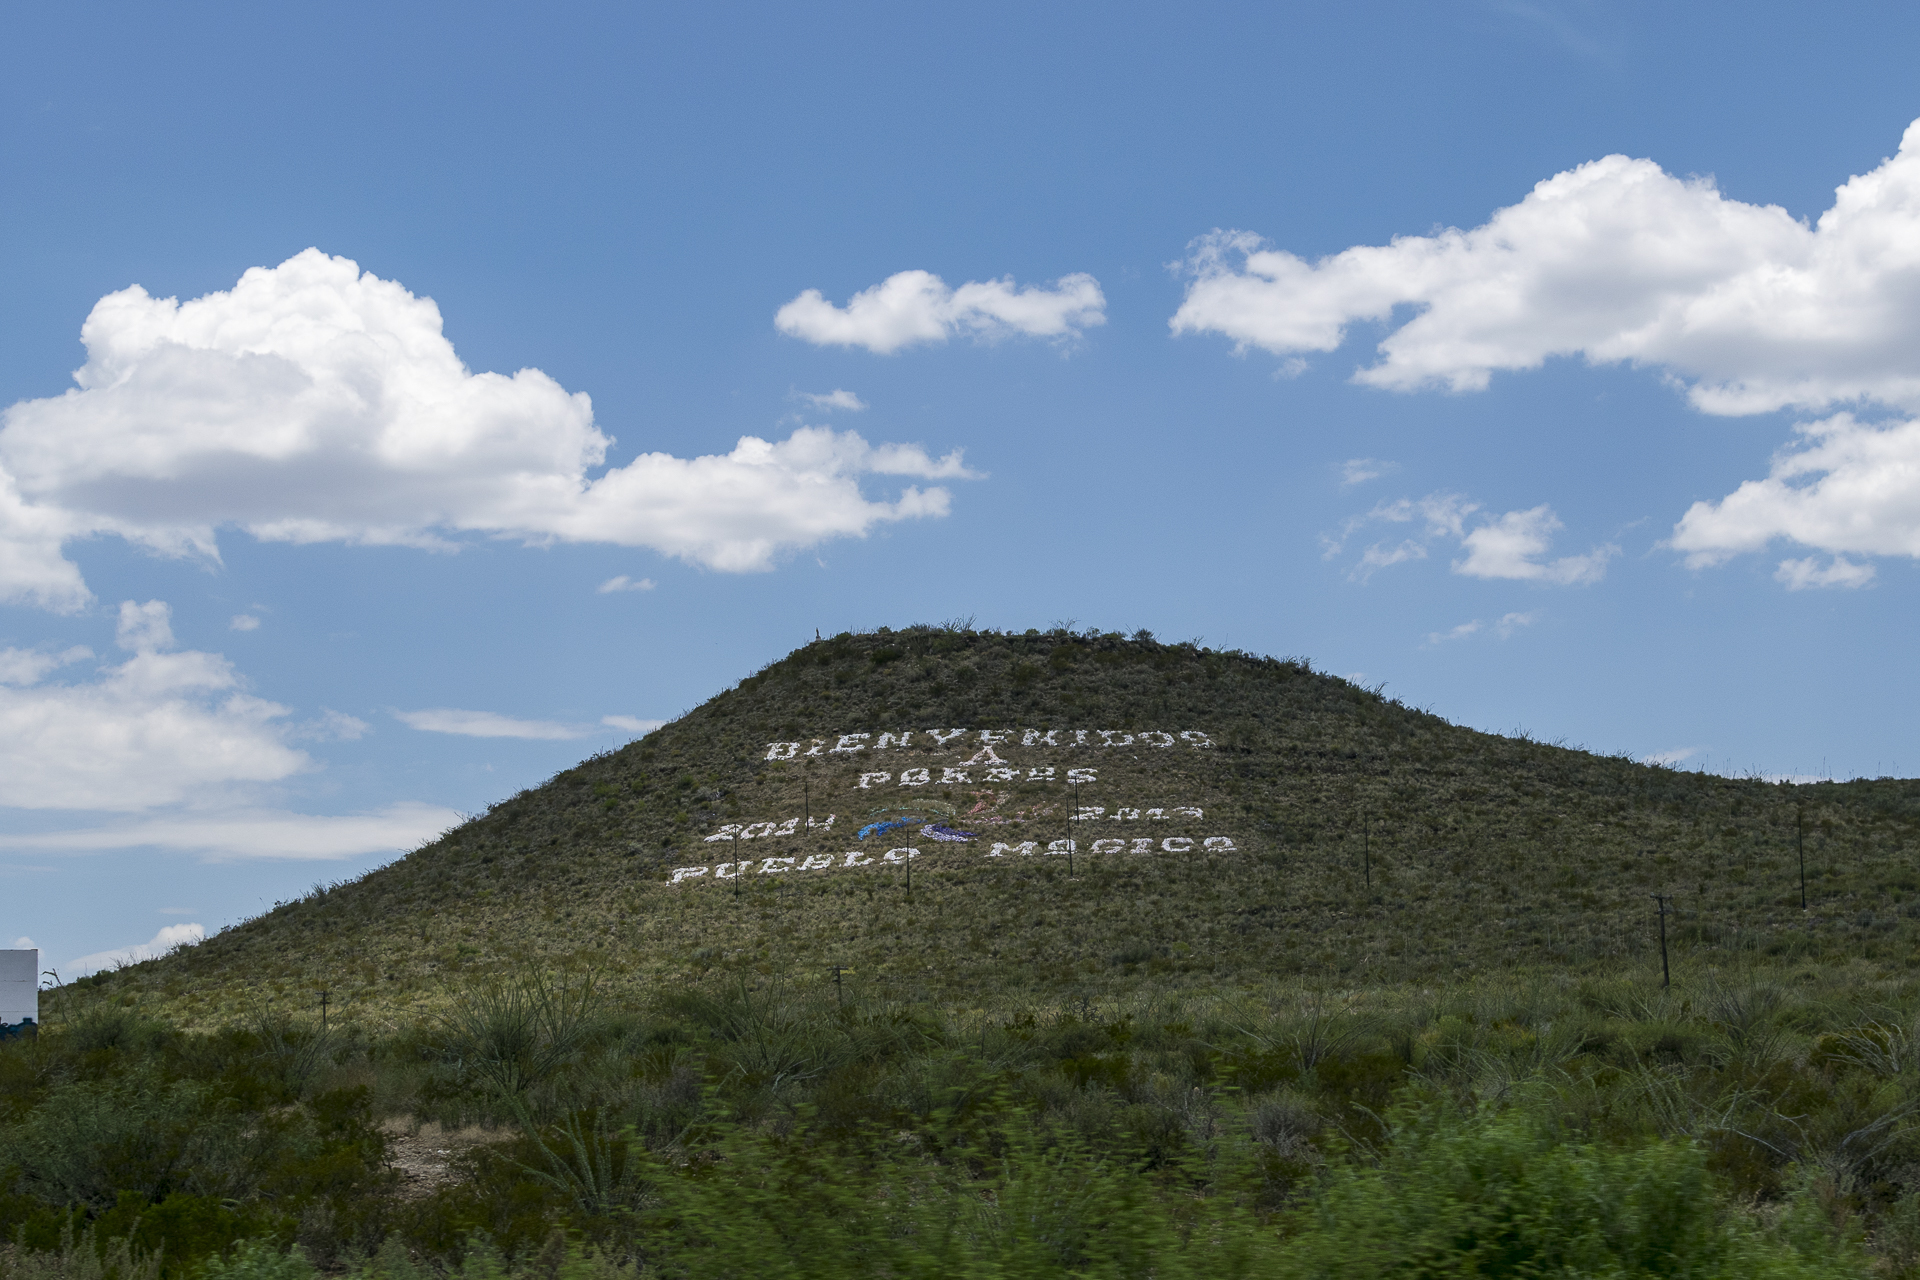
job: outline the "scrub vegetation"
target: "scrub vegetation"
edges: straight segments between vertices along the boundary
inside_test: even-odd
[[[51,1276],[543,1276],[1920,1275],[1920,879],[1913,862],[1920,784],[1892,780],[1792,785],[1701,775],[1460,727],[1292,661],[1069,630],[1001,636],[955,625],[840,636],[805,647],[655,733],[514,797],[386,868],[290,902],[188,950],[49,992],[40,1038],[0,1046],[0,1272]],[[857,830],[907,809],[982,835],[968,844]],[[1016,768],[1007,781],[940,782],[980,748],[982,730]],[[1022,756],[1020,730],[1112,729],[1084,747]],[[1174,841],[1128,807],[1201,810]],[[789,835],[708,841],[717,831],[811,816]],[[1663,985],[1654,895],[1667,895],[1671,986]],[[948,733],[881,757],[879,732]],[[868,844],[918,847],[908,861],[843,856]],[[717,880],[719,865],[751,857],[749,875]],[[901,789],[905,766],[929,767],[925,786]]]

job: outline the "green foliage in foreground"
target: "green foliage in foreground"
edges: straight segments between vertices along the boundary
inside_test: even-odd
[[[1467,1113],[1440,1107],[1402,1117],[1379,1164],[1343,1167],[1301,1215],[1312,1224],[1290,1243],[1277,1274],[1361,1280],[1389,1276],[1556,1276],[1789,1277],[1854,1274],[1863,1261],[1820,1215],[1818,1197],[1803,1190],[1784,1201],[1771,1231],[1734,1212],[1718,1197],[1702,1148],[1673,1139],[1613,1150],[1555,1132],[1556,1110],[1544,1095],[1525,1105]]]
[[[1920,983],[1857,985],[1813,969],[1719,975],[1683,969],[1673,991],[1626,978],[1525,975],[1448,989],[1327,990],[1301,984],[1056,1011],[1009,1009],[987,1017],[804,994],[748,978],[621,1005],[591,984],[525,981],[467,993],[435,1020],[378,1037],[263,1017],[215,1032],[183,1031],[104,1003],[0,1055],[0,1274],[54,1280],[301,1280],[317,1270],[399,1280],[654,1277],[1779,1276],[1920,1275]],[[420,1126],[454,1151],[445,1181],[408,1184],[391,1161]]]

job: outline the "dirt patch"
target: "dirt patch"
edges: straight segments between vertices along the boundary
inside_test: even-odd
[[[402,1200],[421,1199],[458,1179],[451,1163],[460,1155],[473,1147],[501,1140],[506,1134],[474,1125],[449,1131],[436,1123],[417,1124],[402,1119],[390,1119],[381,1126],[389,1141],[388,1164],[402,1176],[397,1195]]]

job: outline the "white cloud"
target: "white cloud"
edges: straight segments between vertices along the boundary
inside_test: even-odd
[[[407,712],[395,711],[395,717],[411,728],[431,732],[487,738],[510,738],[544,740],[563,740],[586,736],[592,729],[548,721],[517,719],[488,712],[441,708]]]
[[[1077,339],[1084,329],[1105,324],[1104,297],[1096,280],[1083,272],[1062,277],[1049,289],[1032,286],[1016,289],[1012,278],[966,283],[952,290],[936,275],[920,270],[898,272],[881,283],[854,295],[843,309],[827,301],[818,289],[807,289],[776,312],[775,325],[782,332],[818,345],[858,346],[883,355],[920,343],[942,343],[958,333],[990,342],[1017,335],[1067,340]]]
[[[194,651],[159,653],[172,640],[163,601],[140,605],[127,601],[120,613],[120,639],[135,654],[121,665],[101,668],[89,683],[40,685],[50,666],[14,663],[7,672],[16,687],[0,688],[0,805],[34,809],[65,808],[128,811],[177,802],[222,783],[276,781],[310,766],[309,758],[284,744],[277,721],[289,713],[285,707],[246,694],[230,663],[220,655]]]
[[[1342,466],[1342,486],[1348,487],[1381,477],[1397,469],[1397,465],[1393,462],[1370,458],[1348,459]]]
[[[1861,586],[1873,576],[1873,567],[1845,560],[1845,554],[1920,556],[1920,419],[1879,426],[1861,423],[1848,413],[1797,426],[1801,447],[1778,453],[1765,480],[1749,480],[1719,502],[1695,502],[1676,526],[1669,545],[1684,552],[1689,567],[1709,567],[1740,553],[1761,550],[1778,537],[1835,555],[1834,563],[1822,571],[1811,559],[1783,561],[1777,576],[1791,588],[1832,585]]]
[[[1401,237],[1384,246],[1358,246],[1311,264],[1243,232],[1216,232],[1196,242],[1185,267],[1195,276],[1171,325],[1173,333],[1210,332],[1284,356],[1336,350],[1357,320],[1393,326],[1378,346],[1379,361],[1354,375],[1363,384],[1402,390],[1438,385],[1463,392],[1485,388],[1493,371],[1533,368],[1555,355],[1659,367],[1683,383],[1692,402],[1706,413],[1747,414],[1797,406],[1811,410],[1854,399],[1920,407],[1920,121],[1908,127],[1898,155],[1838,188],[1834,205],[1809,227],[1780,208],[1727,199],[1706,179],[1676,179],[1649,161],[1613,155],[1556,175],[1474,230]],[[1397,308],[1414,309],[1397,327]]]
[[[689,458],[649,452],[595,477],[613,441],[596,427],[589,399],[532,368],[506,375],[469,372],[444,335],[438,307],[348,261],[309,249],[275,268],[251,268],[233,289],[181,303],[134,286],[101,299],[81,328],[89,357],[65,395],[18,402],[0,413],[0,598],[71,611],[91,598],[76,568],[61,556],[64,541],[91,534],[114,533],[155,551],[217,558],[217,531],[236,527],[264,540],[448,547],[459,534],[645,547],[718,570],[768,569],[779,552],[864,533],[877,523],[946,514],[948,491],[909,486],[892,501],[868,500],[859,479],[870,474],[938,479],[970,477],[957,452],[935,459],[916,446],[870,445],[856,433],[804,427],[779,443],[744,436],[730,453]]]
[[[597,589],[597,593],[606,594],[633,591],[649,591],[654,589],[656,584],[650,579],[643,578],[635,580],[626,575],[618,575],[603,582]]]
[[[0,464],[0,601],[28,603],[59,612],[76,612],[92,599],[77,566],[63,557],[62,546],[67,539],[90,532],[87,523],[58,508],[26,502],[14,478]]]
[[[1347,543],[1356,532],[1376,522],[1407,524],[1419,519],[1425,526],[1424,536],[1404,539],[1396,543],[1388,541],[1376,542],[1365,549],[1360,560],[1349,572],[1350,577],[1365,582],[1376,570],[1411,560],[1425,559],[1428,553],[1426,542],[1446,535],[1456,539],[1464,535],[1464,520],[1480,508],[1459,495],[1436,493],[1416,501],[1408,499],[1379,503],[1369,512],[1345,520],[1337,536],[1322,535],[1323,558],[1332,559],[1343,552]]]
[[[70,961],[61,967],[62,978],[70,980],[98,971],[138,963],[163,956],[177,948],[196,945],[205,938],[205,928],[197,923],[164,926],[149,942],[97,952]]]
[[[257,616],[246,614],[233,616],[230,622],[230,629],[243,632],[256,630],[261,624],[261,620]]]
[[[1533,625],[1541,615],[1536,611],[1530,612],[1511,612],[1504,615],[1494,624],[1496,633],[1503,640],[1508,638],[1519,628]]]
[[[1641,762],[1651,765],[1674,766],[1698,753],[1698,747],[1681,747],[1653,753],[1643,757]]]
[[[1531,625],[1541,616],[1536,612],[1509,612],[1492,624],[1491,630],[1502,640],[1508,639],[1519,628]],[[1427,642],[1429,646],[1468,638],[1487,629],[1487,624],[1476,618],[1444,632],[1428,633]]]
[[[1454,640],[1464,639],[1476,634],[1483,629],[1483,623],[1479,620],[1473,620],[1456,626],[1449,631],[1429,633],[1427,640],[1431,646]]]
[[[1565,585],[1594,583],[1604,576],[1607,561],[1620,552],[1618,546],[1599,546],[1586,555],[1565,557],[1549,562],[1543,561],[1554,533],[1565,527],[1545,503],[1530,510],[1509,512],[1466,533],[1462,544],[1468,554],[1452,566],[1455,572],[1474,577],[1539,581]]]
[[[1457,539],[1464,536],[1466,520],[1481,509],[1480,505],[1457,494],[1434,493],[1418,500],[1403,499],[1377,506],[1369,518],[1405,523],[1417,520],[1424,522],[1428,536],[1449,536]]]
[[[148,653],[170,648],[175,644],[170,625],[170,606],[162,601],[154,600],[142,605],[130,600],[120,604],[116,634],[117,645],[125,650],[137,653]]]
[[[839,410],[853,412],[864,411],[869,407],[856,393],[842,389],[837,389],[826,393],[797,393],[797,398],[807,401],[816,409],[826,411]]]
[[[641,736],[651,732],[668,722],[662,720],[644,719],[620,715],[603,716],[601,724],[624,730],[637,736]]]
[[[15,949],[31,949],[36,948],[38,944],[30,937],[24,935],[15,939],[11,945]]]
[[[93,651],[85,647],[72,647],[56,655],[38,651],[8,648],[0,650],[0,685],[35,685],[48,674],[62,666],[94,657]]]
[[[1371,511],[1345,521],[1338,536],[1322,536],[1325,559],[1340,555],[1357,531],[1378,523],[1423,525],[1420,535],[1379,541],[1365,548],[1348,576],[1364,582],[1380,569],[1427,557],[1432,543],[1442,540],[1458,541],[1468,554],[1452,562],[1452,572],[1473,577],[1523,580],[1564,586],[1597,582],[1620,548],[1607,543],[1584,555],[1543,560],[1554,533],[1564,527],[1548,505],[1491,517],[1484,514],[1480,505],[1457,494],[1435,493],[1417,500],[1403,499],[1377,504]]]
[[[1350,577],[1360,581],[1367,581],[1375,571],[1411,560],[1426,559],[1427,549],[1423,543],[1413,539],[1407,539],[1395,544],[1384,542],[1375,543],[1364,550],[1360,560],[1350,572]]]
[[[171,815],[92,828],[29,834],[0,834],[0,848],[82,852],[137,848],[156,848],[193,853],[217,861],[257,858],[292,860],[328,860],[407,850],[433,839],[461,822],[461,815],[447,807],[403,801],[372,812],[335,816],[312,815],[272,809],[234,809],[208,814]]]
[[[289,737],[319,741],[357,741],[371,729],[368,723],[353,716],[323,708],[321,715],[314,720],[292,727],[288,732]]]
[[[1875,566],[1858,564],[1841,557],[1836,557],[1826,565],[1821,565],[1816,557],[1781,560],[1773,577],[1792,590],[1834,586],[1850,588],[1859,588],[1870,584],[1876,576]]]

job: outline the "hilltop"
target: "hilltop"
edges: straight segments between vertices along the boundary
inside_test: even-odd
[[[271,995],[300,1006],[324,987],[336,1012],[381,1023],[435,1002],[466,978],[508,971],[595,969],[611,987],[652,988],[741,971],[815,985],[836,980],[963,1008],[992,998],[1072,1002],[1143,986],[1228,987],[1287,973],[1356,984],[1420,980],[1553,962],[1646,959],[1655,941],[1652,894],[1672,894],[1676,951],[1905,965],[1915,958],[1917,782],[1886,780],[1796,786],[1691,773],[1461,727],[1293,660],[1066,630],[1009,634],[922,627],[835,637],[802,647],[661,729],[510,798],[387,867],[277,907],[173,956],[88,981],[206,1022]]]

